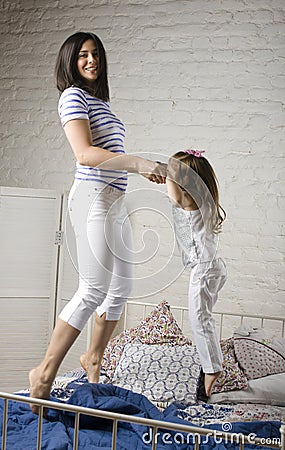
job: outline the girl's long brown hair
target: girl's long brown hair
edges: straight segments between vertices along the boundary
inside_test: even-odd
[[[226,217],[226,213],[219,202],[219,198],[218,181],[213,168],[205,157],[200,157],[181,151],[173,155],[170,160],[170,164],[173,168],[172,157],[180,162],[179,163],[171,174],[171,179],[179,184],[194,200],[198,205],[200,207],[202,203],[213,204],[215,205],[211,209],[210,221],[212,230],[217,233],[221,231],[222,224]],[[193,181],[193,174],[190,169],[197,173],[199,182],[196,180]]]

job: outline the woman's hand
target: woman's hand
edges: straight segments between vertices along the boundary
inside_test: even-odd
[[[158,161],[154,162],[155,161],[149,161],[145,160],[145,162],[150,164],[144,164],[144,166],[149,165],[149,167],[143,167],[143,170],[140,170],[139,173],[150,181],[159,184],[165,184],[166,182],[166,178],[167,164],[162,163]]]

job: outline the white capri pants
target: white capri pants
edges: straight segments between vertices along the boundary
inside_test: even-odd
[[[191,271],[190,277],[188,301],[189,303],[189,314],[190,324],[202,367],[204,373],[214,373],[222,370],[222,366],[223,358],[218,338],[215,327],[215,321],[212,315],[213,308],[218,298],[218,293],[225,283],[227,277],[226,266],[221,257],[210,262],[200,263],[193,267]]]
[[[125,303],[130,295],[132,287],[133,273],[132,231],[125,203],[125,196],[124,192],[100,182],[75,180],[69,194],[68,205],[71,223],[75,233],[79,279],[79,285],[76,293],[59,315],[62,320],[81,331],[94,310],[100,317],[106,312],[106,320],[119,320]]]

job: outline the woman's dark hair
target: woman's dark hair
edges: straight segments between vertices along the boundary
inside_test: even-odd
[[[90,94],[104,101],[109,101],[109,89],[107,73],[107,61],[104,47],[99,37],[92,33],[88,32],[76,32],[76,33],[68,37],[62,45],[59,51],[55,68],[55,76],[57,88],[61,94],[67,87],[74,86],[82,88]],[[97,80],[94,83],[94,87],[86,84],[85,80],[80,75],[77,68],[77,62],[79,53],[82,46],[88,39],[92,39],[95,43],[99,58],[99,72]]]

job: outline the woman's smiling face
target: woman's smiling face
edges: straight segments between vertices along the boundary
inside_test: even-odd
[[[77,62],[77,68],[80,75],[87,83],[90,87],[94,86],[94,81],[96,81],[98,77],[99,71],[99,57],[96,45],[92,39],[88,39],[88,40],[84,42],[79,52]]]

